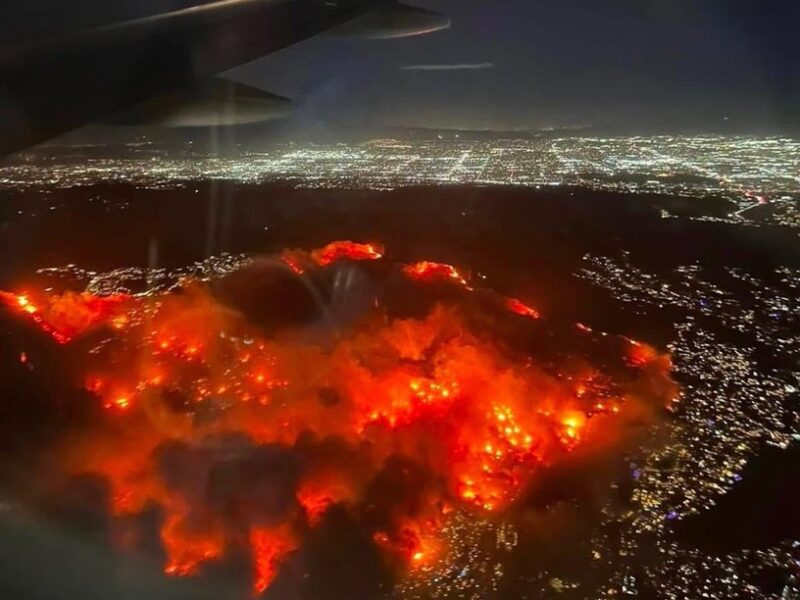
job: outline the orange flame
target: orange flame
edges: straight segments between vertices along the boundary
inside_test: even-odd
[[[375,243],[362,243],[345,240],[332,242],[321,248],[308,252],[301,250],[287,250],[281,253],[280,260],[297,275],[303,275],[311,268],[328,266],[343,259],[357,261],[380,260],[384,255],[384,249],[382,245]]]
[[[67,292],[61,295],[52,295],[37,299],[26,293],[16,294],[0,291],[0,299],[12,310],[24,314],[59,343],[64,344],[95,326],[104,322],[118,310],[123,310],[124,303],[130,298],[126,295],[98,296],[87,293]]]
[[[630,345],[627,357],[628,364],[633,367],[640,368],[644,368],[656,363],[662,362],[663,358],[656,349],[649,345],[632,339],[626,338]]]
[[[519,315],[531,318],[532,319],[540,319],[540,313],[533,308],[525,304],[521,300],[514,298],[509,298],[506,304],[509,310]]]
[[[287,555],[298,546],[288,526],[283,526],[275,529],[261,528],[255,528],[251,529],[249,537],[254,566],[254,575],[253,590],[256,595],[260,594],[267,590],[275,578],[281,563]]]
[[[351,241],[337,241],[331,243],[320,249],[312,252],[312,257],[318,265],[323,266],[329,265],[343,258],[345,258],[356,261],[369,260],[377,260],[383,257],[384,253],[384,249],[381,245],[373,243],[359,243]]]
[[[168,559],[167,563],[164,569],[166,574],[181,577],[195,575],[200,565],[204,563],[221,557],[224,552],[224,538],[220,532],[210,531],[189,531],[185,520],[178,515],[173,513],[168,515],[165,523],[161,531],[161,536]]]
[[[155,303],[125,296],[100,297],[74,293],[40,298],[2,293],[2,299],[22,316],[36,315],[43,330],[69,339],[105,322],[114,343],[100,346],[93,354],[85,385],[108,410],[108,431],[88,432],[66,455],[73,472],[96,471],[109,479],[114,516],[138,514],[154,503],[165,512],[160,536],[167,556],[165,573],[177,576],[194,575],[205,563],[223,558],[229,549],[246,543],[252,556],[256,595],[269,588],[288,555],[302,543],[303,531],[319,526],[333,504],[355,511],[373,510],[367,500],[394,457],[402,457],[413,466],[402,470],[405,475],[417,469],[432,476],[397,488],[416,495],[413,511],[397,499],[368,531],[377,547],[415,567],[428,565],[446,552],[440,530],[451,511],[501,512],[514,503],[540,471],[590,442],[597,431],[595,418],[608,425],[626,400],[647,389],[654,397],[673,396],[666,358],[651,348],[633,342],[620,359],[624,378],[612,384],[591,366],[565,377],[537,365],[532,357],[514,355],[501,340],[478,334],[457,309],[438,305],[422,318],[391,319],[379,308],[324,347],[286,336],[270,340],[243,315],[220,303],[202,284],[187,282],[179,294],[163,294]],[[163,445],[178,442],[206,457],[208,441],[233,434],[255,445],[268,445],[321,457],[308,460],[291,491],[292,510],[270,522],[245,517],[247,511],[219,510],[205,501],[203,495],[168,488],[154,457]],[[337,242],[310,254],[320,266],[342,259],[375,260],[384,254],[378,245]],[[433,261],[398,267],[414,281],[468,283],[454,267]],[[540,318],[536,310],[513,298],[497,306],[528,318]],[[332,442],[345,459],[328,452],[325,445]],[[659,367],[627,370],[626,363]]]
[[[432,282],[453,281],[463,286],[467,286],[467,281],[458,271],[454,266],[442,263],[427,261],[422,261],[417,263],[407,265],[403,270],[406,275],[415,280],[422,282]]]

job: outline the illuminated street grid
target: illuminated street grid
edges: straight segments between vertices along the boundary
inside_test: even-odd
[[[648,453],[635,469],[634,511],[623,519],[623,550],[616,559],[620,573],[632,573],[639,549],[653,535],[661,560],[645,572],[665,598],[796,598],[799,591],[788,583],[779,596],[769,596],[754,584],[750,575],[769,565],[790,574],[800,572],[800,541],[787,542],[777,547],[712,557],[680,546],[670,535],[669,523],[709,509],[741,479],[741,470],[764,443],[784,449],[800,440],[800,371],[781,368],[757,358],[757,349],[766,349],[768,356],[779,357],[796,368],[800,363],[800,319],[796,306],[800,287],[800,271],[783,268],[775,269],[767,283],[737,268],[727,268],[724,275],[711,277],[698,265],[678,268],[666,278],[636,268],[626,252],[617,259],[588,255],[578,276],[602,287],[639,314],[651,314],[667,307],[680,309],[686,317],[675,326],[674,341],[670,344],[676,375],[682,385],[681,401],[667,425],[669,442],[662,449]],[[639,593],[636,579],[630,576],[607,590],[606,597]],[[721,336],[736,338],[739,333],[742,343],[721,340]]]
[[[165,152],[153,143],[133,143],[126,147],[122,158],[90,158],[70,151],[64,158],[49,155],[45,146],[34,154],[0,165],[0,187],[15,188],[33,186],[65,187],[120,182],[159,187],[200,180],[226,180],[244,182],[286,181],[299,187],[388,189],[417,185],[462,185],[577,186],[600,190],[661,193],[691,196],[723,196],[738,203],[729,220],[744,219],[749,210],[767,202],[776,204],[771,219],[780,224],[800,226],[800,140],[775,137],[669,136],[625,137],[542,137],[473,140],[452,136],[445,139],[381,139],[349,144],[283,143],[266,152],[241,151],[227,157],[201,154]]]

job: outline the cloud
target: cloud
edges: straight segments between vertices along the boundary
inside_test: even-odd
[[[479,63],[440,64],[428,64],[406,65],[401,67],[400,70],[405,71],[464,71],[481,70],[494,69],[495,65],[493,62],[483,62]]]

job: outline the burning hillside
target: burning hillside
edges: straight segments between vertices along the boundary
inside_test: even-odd
[[[455,513],[491,518],[511,512],[538,475],[581,453],[606,452],[625,435],[626,426],[665,405],[674,394],[668,357],[641,343],[571,327],[554,337],[552,352],[541,337],[553,331],[537,311],[520,300],[476,288],[453,266],[428,261],[405,265],[388,262],[380,245],[337,242],[314,252],[286,251],[275,260],[259,260],[218,281],[185,280],[177,291],[162,294],[2,293],[7,309],[29,320],[80,356],[79,378],[105,414],[90,426],[68,436],[53,460],[66,478],[88,472],[102,477],[109,487],[108,512],[125,531],[119,542],[128,549],[146,546],[136,518],[156,508],[165,574],[178,577],[200,575],[211,565],[247,554],[255,595],[268,590],[278,576],[301,577],[295,561],[334,509],[344,513],[393,574],[413,574],[449,552],[440,530]],[[539,340],[527,351],[527,339]]]

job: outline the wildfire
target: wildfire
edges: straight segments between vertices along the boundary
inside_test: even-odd
[[[28,293],[16,294],[0,291],[0,299],[13,311],[23,314],[61,344],[65,344],[96,325],[106,322],[118,311],[124,310],[124,305],[129,297],[122,294],[111,296],[97,296],[87,293],[68,292],[61,295],[50,295],[35,299]],[[117,318],[128,318],[120,314]]]
[[[408,276],[414,280],[427,283],[432,282],[452,281],[466,287],[468,286],[466,279],[462,276],[454,266],[448,264],[428,261],[424,261],[408,265],[403,268],[403,272]]]
[[[525,304],[521,300],[514,298],[508,299],[506,304],[509,310],[519,315],[531,318],[532,319],[539,319],[541,315],[537,310]]]
[[[301,485],[297,493],[297,500],[304,512],[309,525],[316,526],[321,522],[328,509],[333,505],[352,498],[350,491],[344,482],[337,482],[331,477],[318,476],[305,480]]]
[[[377,260],[383,257],[384,253],[384,249],[381,245],[373,243],[358,243],[350,241],[335,241],[320,249],[312,252],[312,257],[319,266],[326,266],[343,258],[345,258],[356,261],[367,260]]]
[[[165,573],[172,576],[187,576],[195,573],[199,565],[218,558],[223,555],[225,546],[224,539],[219,532],[192,531],[188,528],[186,519],[178,513],[169,513],[161,532],[161,537],[168,559],[164,569]]]
[[[635,367],[642,368],[647,366],[656,361],[661,357],[655,349],[648,345],[634,340],[629,340],[630,346],[627,358],[629,364]]]
[[[255,528],[250,531],[249,539],[253,557],[254,569],[254,576],[253,589],[256,594],[261,594],[270,586],[277,574],[281,563],[288,553],[295,549],[296,545],[291,531],[286,525],[275,529],[261,528]]]
[[[86,432],[84,446],[70,448],[63,454],[73,472],[91,471],[107,477],[111,490],[113,516],[139,514],[154,504],[165,513],[161,533],[167,575],[188,576],[200,572],[204,564],[225,559],[234,547],[246,545],[252,558],[254,593],[268,589],[290,554],[303,545],[304,532],[320,526],[332,506],[342,507],[366,528],[378,551],[400,559],[411,569],[426,565],[448,551],[438,532],[453,510],[482,514],[506,511],[539,473],[590,442],[598,430],[606,434],[628,399],[648,388],[659,403],[671,385],[667,361],[652,348],[630,343],[620,354],[619,380],[597,376],[601,369],[582,366],[580,376],[562,376],[506,349],[503,340],[475,330],[456,305],[436,305],[420,318],[393,318],[378,308],[325,344],[315,344],[289,330],[270,339],[246,316],[225,306],[202,284],[188,281],[179,293],[164,294],[154,302],[122,295],[102,297],[81,293],[36,297],[3,293],[2,298],[11,309],[34,320],[61,343],[93,328],[107,325],[108,341],[94,350],[84,385],[107,410],[110,433]],[[290,256],[297,271],[328,266],[339,259],[376,260],[384,254],[380,245],[337,242],[310,253],[295,252]],[[421,283],[449,281],[470,289],[455,267],[433,261],[397,266],[408,278]],[[540,313],[516,299],[501,298],[498,308],[537,320]],[[216,481],[224,482],[211,503],[206,492]],[[658,364],[663,370],[626,369],[627,365]],[[171,461],[179,461],[178,476],[168,470]]]
[[[325,267],[344,259],[355,261],[369,261],[381,259],[384,255],[384,249],[382,245],[375,243],[361,243],[348,240],[335,241],[321,248],[314,250],[310,253],[303,250],[286,250],[280,256],[282,262],[298,275],[302,275],[312,268],[321,266]]]

